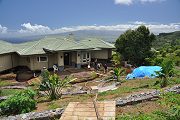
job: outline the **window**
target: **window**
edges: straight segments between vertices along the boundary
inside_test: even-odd
[[[90,62],[90,53],[88,52],[83,52],[82,57],[82,62],[85,63]]]
[[[48,57],[46,56],[39,56],[38,58],[37,56],[37,61],[40,62],[47,62],[48,61]]]

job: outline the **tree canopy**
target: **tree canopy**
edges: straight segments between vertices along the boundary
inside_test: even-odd
[[[139,65],[143,65],[145,62],[145,58],[151,57],[152,56],[151,51],[152,42],[155,40],[155,36],[152,32],[151,34],[149,30],[146,26],[141,25],[143,26],[139,26],[137,29],[133,30],[128,30],[117,39],[115,44],[117,52],[118,52],[122,55],[122,59],[126,61],[129,61],[131,64],[139,66]]]

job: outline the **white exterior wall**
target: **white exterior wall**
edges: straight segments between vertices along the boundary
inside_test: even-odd
[[[58,58],[57,54],[50,54],[52,55],[48,55],[48,64],[49,68],[52,68],[54,64],[58,64]]]
[[[19,56],[15,53],[12,53],[8,54],[0,55],[0,71],[1,71],[5,70],[10,69],[19,65]]]
[[[76,57],[77,60],[76,63],[79,64],[81,63],[81,52],[77,52]]]
[[[33,70],[40,70],[44,67],[48,68],[48,61],[43,62],[39,62],[37,59],[37,57],[41,56],[45,56],[49,57],[46,55],[37,55],[33,56],[30,56],[30,69]]]
[[[11,54],[7,54],[3,55],[0,55],[0,71],[6,70],[12,68],[13,66],[12,65]]]
[[[109,55],[108,53],[108,49],[104,49],[102,50],[92,51],[92,55],[91,53],[92,58],[101,59],[108,59]]]
[[[64,53],[62,52],[58,52],[57,58],[58,60],[58,65],[60,66],[64,66]]]
[[[19,59],[18,65],[21,66],[26,66],[30,68],[31,68],[30,64],[31,62],[30,61],[30,57],[20,56]]]

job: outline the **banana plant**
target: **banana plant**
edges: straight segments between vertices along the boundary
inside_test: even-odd
[[[167,86],[169,77],[173,76],[174,72],[174,65],[173,61],[168,59],[164,59],[162,63],[161,62],[161,67],[162,67],[161,71],[158,71],[157,74],[161,80],[160,85],[161,83],[161,87],[166,87]]]

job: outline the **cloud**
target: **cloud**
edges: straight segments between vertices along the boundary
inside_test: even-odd
[[[122,4],[129,5],[133,3],[133,0],[115,0],[115,4]]]
[[[19,32],[22,33],[27,33],[31,34],[32,33],[43,34],[47,34],[52,32],[52,30],[47,26],[40,25],[34,24],[36,25],[31,25],[31,23],[25,23],[21,25],[23,28],[24,29],[20,29]]]
[[[99,30],[116,31],[126,31],[128,29],[136,29],[138,26],[143,25],[147,26],[151,31],[155,33],[168,32],[176,31],[180,30],[180,23],[161,24],[155,23],[148,23],[141,21],[134,21],[136,22],[131,22],[127,24],[108,25],[87,25],[81,26],[63,27],[55,29],[52,29],[47,26],[40,25],[34,24],[36,25],[32,25],[29,23],[25,23],[21,25],[22,27],[23,25],[24,29],[19,30],[19,33],[26,34],[53,34],[60,33],[71,32],[81,30]]]
[[[78,26],[64,27],[53,29],[47,26],[46,26],[35,24],[34,25],[30,23],[25,23],[21,25],[23,27],[19,30],[15,30],[17,31],[8,30],[7,32],[7,27],[2,27],[0,24],[0,36],[23,36],[38,35],[55,34],[69,32],[77,31],[82,30],[100,30],[113,31],[117,31],[124,32],[129,29],[135,29],[139,27],[140,25],[144,25],[150,29],[150,31],[154,33],[155,34],[171,32],[176,31],[180,31],[180,23],[171,23],[167,24],[153,23],[149,23],[141,21],[136,21],[134,22],[129,22],[126,24],[108,25],[90,25]]]
[[[141,21],[137,21],[133,22],[129,22],[137,25],[142,25],[147,24],[145,22]]]
[[[4,26],[0,25],[0,33],[4,34],[7,33],[7,27],[2,27]]]
[[[121,4],[126,5],[130,5],[136,2],[144,3],[149,2],[161,2],[166,0],[114,0],[115,4]]]

